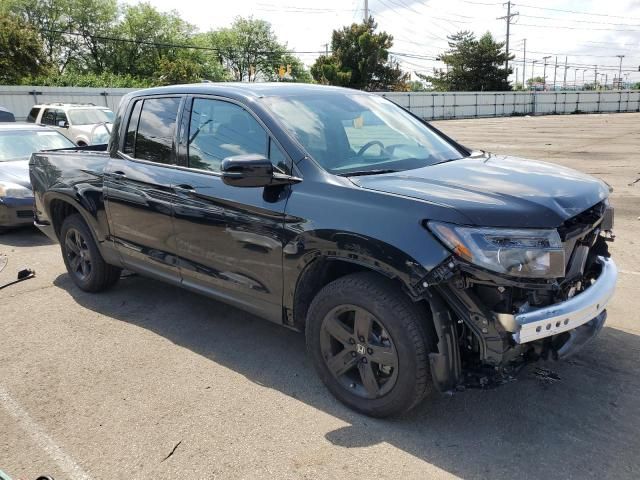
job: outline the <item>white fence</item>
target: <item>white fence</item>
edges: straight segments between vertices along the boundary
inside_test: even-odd
[[[32,106],[39,103],[90,103],[105,106],[115,111],[122,97],[127,93],[137,89],[117,88],[96,88],[62,87],[16,86],[6,86],[0,85],[0,106],[4,107],[13,112],[17,120],[25,120]]]
[[[568,91],[546,92],[447,92],[437,93],[421,92],[411,93],[393,92],[380,94],[427,120],[525,115],[566,114],[575,113],[640,112],[640,91],[617,90],[615,91]]]
[[[640,111],[640,91],[617,90],[615,91],[568,91],[546,92],[443,92],[439,93],[421,92],[398,92],[378,93],[413,112],[417,115],[428,120],[521,115],[535,115],[581,113],[634,112]],[[13,112],[18,120],[24,120],[32,106],[37,103],[61,102],[66,103],[92,103],[116,110],[122,96],[136,89],[114,88],[40,87],[34,86],[0,86],[0,104]]]

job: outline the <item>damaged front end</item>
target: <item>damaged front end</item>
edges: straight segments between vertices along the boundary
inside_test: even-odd
[[[432,376],[440,390],[450,390],[461,385],[484,386],[489,383],[501,383],[511,378],[526,362],[541,359],[559,360],[570,356],[599,333],[606,319],[606,306],[613,294],[617,277],[617,269],[608,252],[608,242],[613,240],[613,210],[606,200],[568,220],[554,230],[517,230],[462,227],[443,224],[427,225],[452,252],[452,256],[431,271],[421,284],[423,296],[430,302],[436,332],[439,338],[437,350],[431,357]]]

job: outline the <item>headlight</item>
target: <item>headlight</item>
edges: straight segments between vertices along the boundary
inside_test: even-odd
[[[512,276],[531,278],[553,278],[564,277],[565,269],[565,261],[564,250],[558,232],[554,230],[532,229],[514,229],[471,227],[461,226],[438,222],[428,222],[429,229],[448,247],[458,256],[469,262],[492,271]]]
[[[0,197],[24,198],[28,198],[33,196],[32,191],[18,184],[10,182],[0,182]]]

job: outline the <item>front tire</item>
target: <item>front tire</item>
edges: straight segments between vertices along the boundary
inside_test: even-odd
[[[428,320],[425,313],[404,294],[393,282],[374,273],[367,272],[348,275],[328,284],[315,297],[310,307],[307,319],[306,332],[307,349],[312,358],[319,376],[334,396],[350,407],[369,416],[382,417],[403,413],[417,405],[434,387],[431,379],[428,360],[428,342],[424,322]]]
[[[105,262],[85,221],[79,214],[74,214],[67,217],[63,222],[60,233],[60,244],[65,265],[69,274],[76,285],[81,289],[88,292],[100,292],[113,286],[120,279],[121,269]]]

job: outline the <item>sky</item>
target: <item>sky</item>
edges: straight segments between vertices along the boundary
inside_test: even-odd
[[[548,56],[546,70],[547,82],[552,82],[556,71],[556,82],[563,83],[567,58],[567,85],[587,83],[593,82],[598,64],[598,81],[611,83],[618,73],[620,59],[616,55],[624,55],[622,62],[622,77],[636,83],[640,77],[640,0],[525,0],[512,2],[511,13],[519,13],[511,23],[510,50],[515,56],[513,82],[516,72],[521,83],[525,64],[524,79],[544,74],[544,56]],[[488,31],[501,41],[506,39],[506,20],[496,19],[507,14],[506,3],[487,0],[368,0],[369,10],[381,29],[393,35],[395,43],[390,51],[405,71],[428,73],[444,66],[434,58],[447,48],[447,36],[461,30],[469,30],[479,36]],[[309,66],[330,41],[332,30],[362,19],[364,15],[364,0],[211,0],[204,2],[200,0],[147,0],[159,10],[176,10],[183,18],[203,31],[229,26],[236,16],[251,16],[269,21],[279,40],[287,43],[289,49],[297,52],[304,63]],[[524,59],[525,38],[527,54]],[[555,70],[556,56],[559,66]]]

